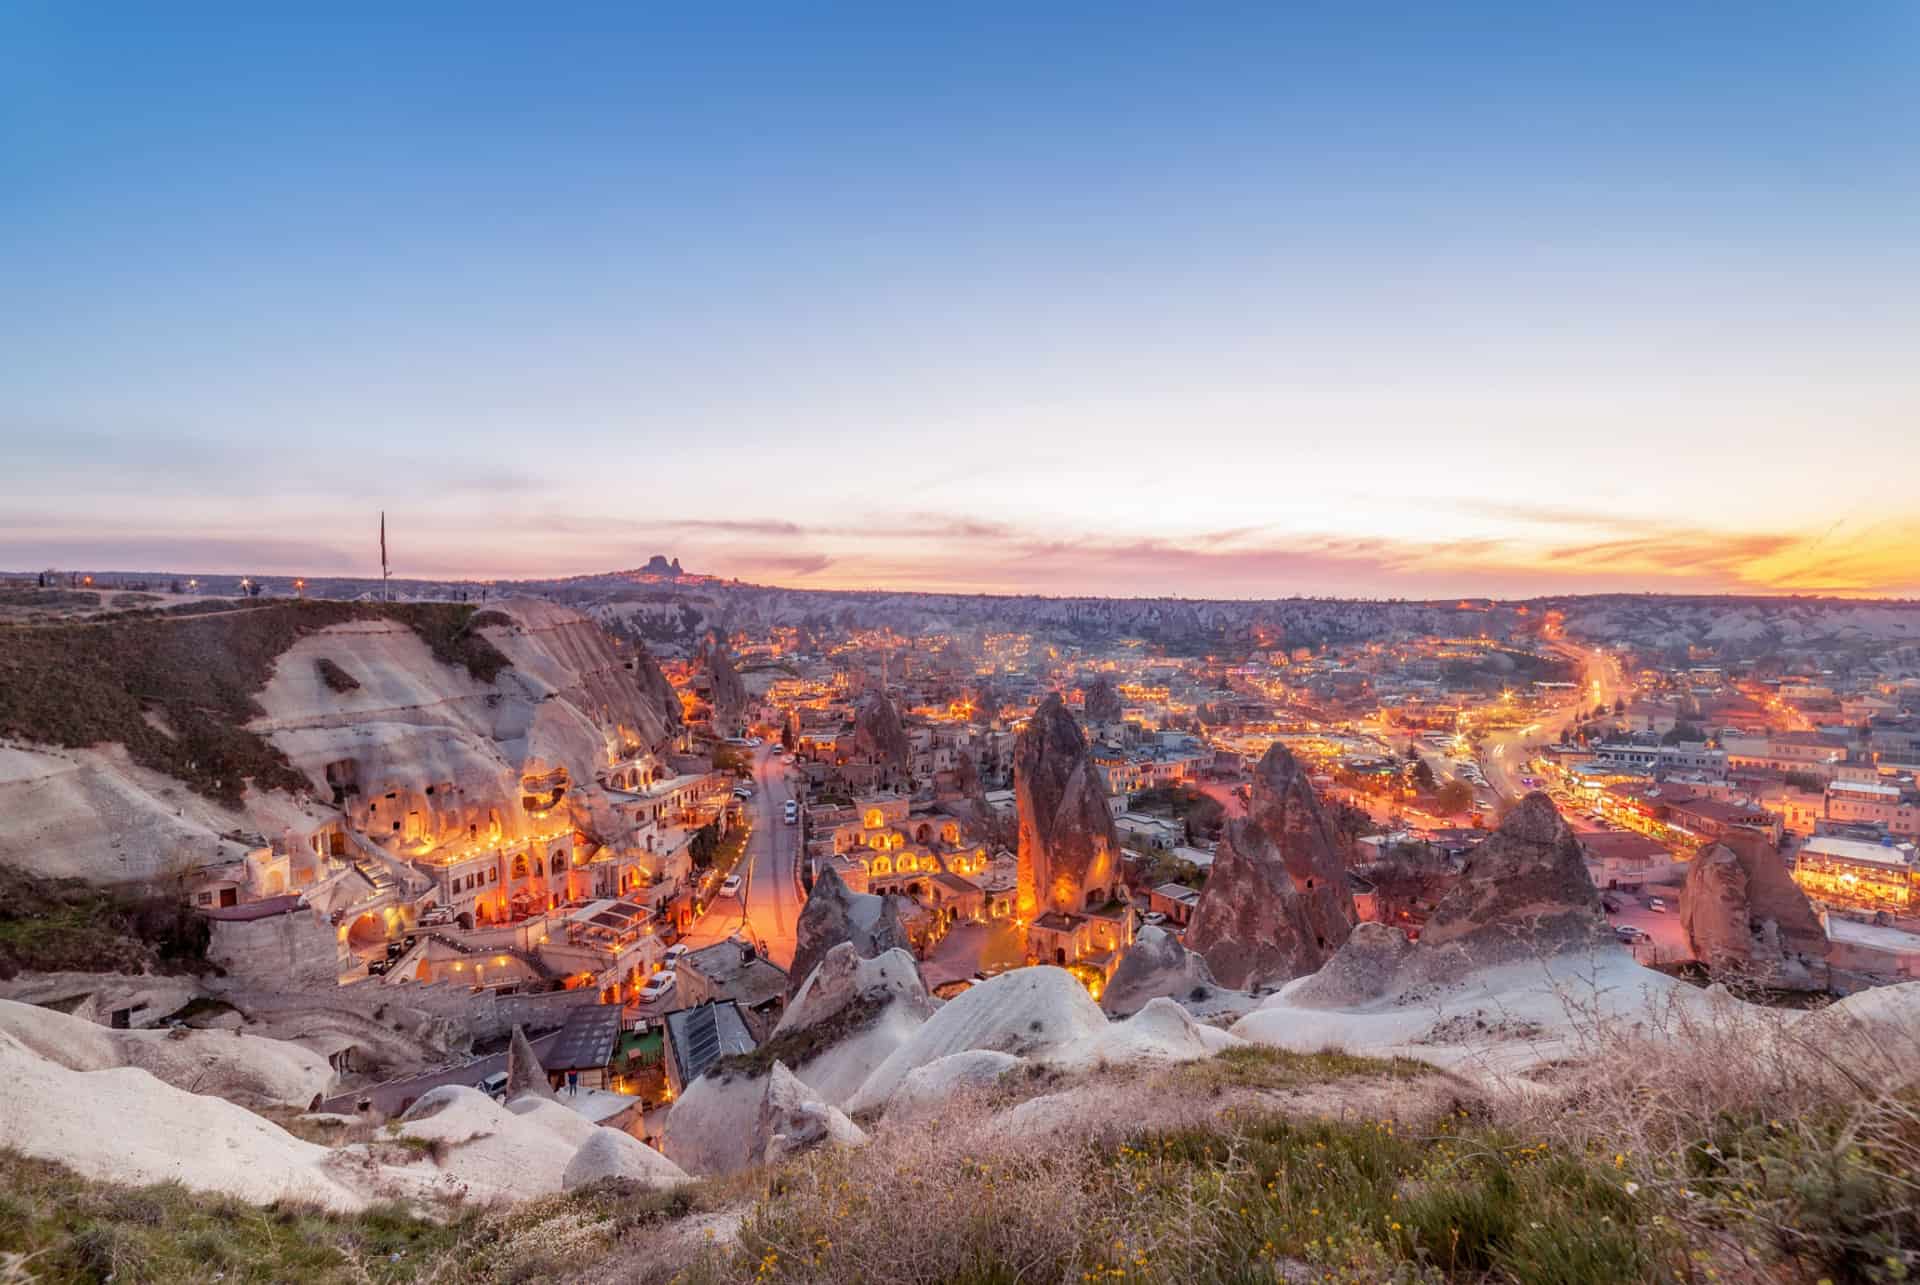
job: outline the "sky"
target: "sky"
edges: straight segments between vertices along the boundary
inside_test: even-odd
[[[1626,590],[1920,595],[1920,7],[1911,1],[1249,4],[307,4],[81,5],[19,0],[0,14],[0,567],[377,575],[377,515],[387,512],[396,576],[546,577],[632,567],[661,552],[700,572],[799,586],[1229,597],[1522,595]]]

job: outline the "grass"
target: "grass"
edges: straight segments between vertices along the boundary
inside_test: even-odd
[[[182,781],[196,792],[236,807],[250,779],[257,787],[304,792],[310,784],[269,742],[244,727],[261,712],[254,698],[271,677],[276,659],[304,635],[352,620],[391,618],[412,628],[444,664],[464,667],[477,679],[489,683],[510,662],[469,625],[475,609],[464,604],[279,600],[242,603],[204,601],[165,611],[141,610],[95,619],[9,628],[0,651],[0,736],[76,748],[111,742],[123,744],[134,761]]]
[[[1213,1095],[1230,1089],[1287,1090],[1342,1080],[1377,1078],[1392,1080],[1409,1080],[1437,1075],[1433,1066],[1403,1058],[1385,1059],[1361,1057],[1334,1050],[1305,1053],[1258,1045],[1247,1045],[1226,1049],[1214,1057],[1176,1067],[1171,1087],[1182,1093]]]
[[[848,1282],[883,1279],[908,1285],[996,1285],[1017,1280],[1242,1284],[1300,1277],[1345,1282],[1501,1280],[1579,1285],[1676,1278],[1671,1268],[1686,1261],[1678,1238],[1626,1192],[1624,1178],[1593,1162],[1532,1147],[1458,1116],[1415,1136],[1392,1121],[1303,1120],[1265,1112],[1207,1127],[1142,1132],[1110,1145],[1079,1145],[1057,1139],[955,1144],[935,1121],[857,1152],[817,1154],[779,1177],[745,1220],[737,1247],[709,1254],[686,1273],[689,1282]]]
[[[253,1206],[235,1199],[194,1193],[176,1183],[131,1187],[85,1181],[59,1165],[0,1150],[0,1279],[122,1283],[224,1280],[230,1282],[410,1281],[425,1278],[428,1269],[476,1229],[474,1215],[437,1223],[389,1205],[346,1216],[299,1205]],[[5,1274],[8,1261],[14,1262],[14,1277]]]
[[[665,1225],[740,1204],[765,1186],[758,1170],[660,1192],[615,1180],[498,1209],[448,1206],[422,1213],[394,1204],[376,1205],[356,1213],[337,1213],[293,1201],[259,1206],[169,1183],[135,1186],[88,1181],[60,1165],[0,1148],[0,1280],[95,1283],[223,1282],[268,1285],[397,1285],[401,1282],[480,1285],[576,1279],[582,1267],[618,1260],[625,1252],[658,1269],[653,1254],[634,1244]],[[621,1270],[620,1279],[638,1279],[645,1271]]]
[[[0,864],[0,979],[25,971],[58,972],[184,973],[205,971],[210,932],[207,923],[170,891],[94,884],[84,880],[47,878]]]

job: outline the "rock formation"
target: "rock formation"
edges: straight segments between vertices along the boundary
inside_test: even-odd
[[[1091,762],[1084,737],[1057,692],[1046,699],[1019,736],[1012,755],[1018,813],[1018,911],[1024,917],[1052,911],[1075,913],[1110,899],[1117,884],[1119,844],[1100,777]]]
[[[1364,1003],[1384,995],[1415,946],[1402,929],[1383,923],[1358,923],[1344,945],[1321,969],[1289,990],[1289,997],[1299,1004],[1320,1007],[1337,1007]]]
[[[1247,817],[1228,820],[1205,888],[1185,937],[1190,948],[1201,955],[1218,981],[1236,989],[1275,984],[1316,970],[1346,941],[1357,917],[1341,854],[1344,845],[1302,768],[1282,744],[1273,743],[1254,773]]]
[[[1045,966],[1015,969],[973,986],[942,1006],[875,1070],[847,1104],[852,1112],[885,1105],[910,1071],[952,1054],[972,1049],[988,1049],[1024,1058],[1042,1058],[1108,1030],[1109,1023],[1084,986],[1065,969]]]
[[[555,1097],[548,1078],[529,1042],[522,1027],[516,1025],[513,1029],[508,1051],[506,1068],[507,1080],[503,1096],[510,1103],[525,1095],[549,1098]]]
[[[787,1007],[767,1043],[825,1101],[837,1105],[852,1097],[876,1067],[911,1037],[936,1009],[910,952],[893,948],[871,959],[861,957],[851,943],[835,945]]]
[[[748,702],[747,694],[724,640],[710,635],[700,652],[699,661],[709,678],[714,729],[724,735],[734,734],[743,726]]]
[[[905,729],[896,706],[884,692],[876,691],[865,697],[857,707],[851,753],[856,757],[884,768],[883,784],[892,785],[904,782],[911,769],[911,750]]]
[[[1119,722],[1123,716],[1123,705],[1118,689],[1109,675],[1100,674],[1084,690],[1084,715],[1088,724],[1095,726],[1102,724]]]
[[[1682,926],[1694,954],[1713,974],[1777,988],[1817,990],[1827,987],[1829,940],[1816,911],[1789,873],[1776,848],[1759,832],[1736,830],[1691,861],[1679,904]]]
[[[1177,936],[1160,927],[1143,927],[1106,986],[1099,1004],[1111,1017],[1127,1017],[1155,998],[1170,998],[1189,1011],[1208,1018],[1245,1012],[1255,1006],[1251,996],[1219,986],[1203,958],[1186,949]]]
[[[1586,867],[1580,843],[1545,793],[1529,794],[1507,814],[1497,831],[1469,854],[1460,876],[1424,926],[1418,953],[1430,975],[1441,976],[1504,963],[1602,947],[1619,948]]]
[[[599,1127],[581,1146],[567,1166],[562,1177],[562,1187],[568,1191],[612,1178],[632,1182],[647,1188],[664,1188],[678,1185],[689,1180],[687,1175],[667,1157],[628,1134],[612,1128]]]
[[[866,1134],[839,1109],[823,1102],[783,1064],[774,1062],[755,1122],[752,1150],[765,1164],[774,1164],[820,1145],[858,1146],[866,1143]]]
[[[853,893],[830,864],[823,868],[796,922],[796,950],[789,973],[788,1000],[794,999],[814,971],[834,947],[847,942],[861,957],[872,958],[892,949],[910,949],[910,941],[902,923],[895,897]]]

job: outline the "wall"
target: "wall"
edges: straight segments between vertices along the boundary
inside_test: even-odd
[[[239,981],[275,987],[332,986],[338,983],[341,964],[337,934],[311,908],[304,908],[255,920],[212,920],[208,957]]]

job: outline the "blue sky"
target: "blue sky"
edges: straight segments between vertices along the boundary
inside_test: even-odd
[[[375,512],[388,508],[405,574],[554,575],[632,565],[661,550],[699,569],[782,583],[1141,593],[1510,593],[1589,588],[1919,591],[1920,361],[1920,6],[1889,3],[1132,6],[550,6],[10,6],[0,23],[0,357],[9,373],[0,418],[16,468],[0,481],[0,564],[322,573],[367,569]]]

